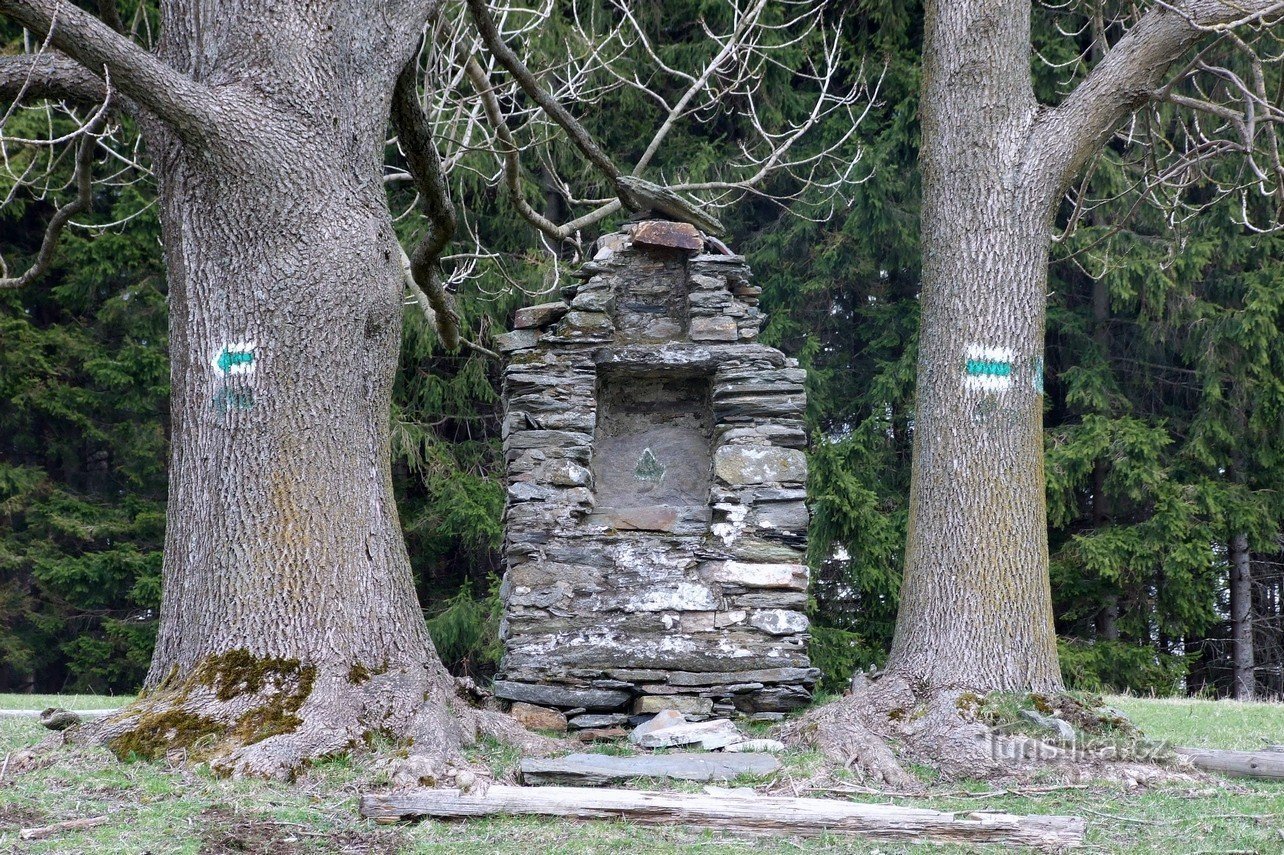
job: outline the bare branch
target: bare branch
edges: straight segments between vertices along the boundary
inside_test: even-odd
[[[392,107],[392,119],[398,131],[400,144],[428,219],[427,231],[407,263],[407,282],[416,297],[423,295],[433,310],[435,323],[444,346],[452,352],[460,346],[460,320],[452,298],[442,285],[437,269],[441,254],[456,230],[456,213],[450,198],[429,124],[418,101],[417,88],[417,59],[412,59],[399,75],[395,85]]]
[[[610,179],[615,180],[620,176],[621,172],[576,119],[551,95],[542,87],[518,56],[504,42],[497,29],[484,0],[467,0],[469,9],[487,48],[522,87],[523,91],[543,109],[547,115],[563,129],[588,160]]]
[[[521,169],[518,146],[509,129],[489,79],[475,58],[470,55],[463,58],[464,66],[472,87],[481,101],[486,115],[500,148],[505,189],[516,210],[527,222],[556,241],[560,241],[567,236],[557,225],[532,208],[525,198],[521,186]]]
[[[709,62],[699,77],[695,79],[677,102],[673,105],[660,128],[655,133],[643,154],[635,165],[633,175],[638,176],[647,167],[676,122],[683,114],[691,100],[707,85],[709,78],[723,66],[739,46],[746,33],[758,20],[769,0],[759,0],[752,10],[738,21],[733,32],[717,55]]]
[[[1220,0],[1189,0],[1179,4],[1160,4],[1143,15],[1114,46],[1059,107],[1046,111],[1033,131],[1030,152],[1046,152],[1031,164],[1034,170],[1051,173],[1059,193],[1127,115],[1151,99],[1172,63],[1210,31],[1220,31],[1225,25],[1269,14],[1276,5],[1268,0],[1239,0],[1233,3]]]
[[[106,97],[106,86],[101,78],[91,73],[79,63],[65,56],[54,54],[33,54],[0,57],[0,98],[15,100],[22,98],[63,100],[90,103],[101,103]]]
[[[0,289],[13,289],[25,287],[40,278],[49,267],[63,230],[72,217],[88,209],[92,198],[92,165],[96,142],[96,134],[105,121],[110,103],[110,90],[102,106],[79,131],[80,138],[77,142],[73,180],[77,195],[69,202],[57,209],[47,226],[37,257],[30,267],[19,276],[0,278]]]
[[[41,36],[49,35],[53,46],[80,63],[95,75],[110,75],[112,85],[127,98],[141,105],[185,139],[212,138],[216,128],[213,94],[209,90],[172,68],[95,17],[64,0],[0,0],[0,13]]]
[[[523,5],[467,0],[449,6],[429,26],[423,61],[425,109],[441,154],[442,168],[452,187],[486,185],[498,188],[518,215],[538,233],[540,254],[548,258],[554,281],[564,260],[579,258],[598,224],[626,208],[689,221],[708,234],[723,230],[710,212],[752,194],[775,203],[792,216],[826,218],[864,177],[855,131],[873,99],[862,68],[850,68],[824,0],[792,0],[780,5],[761,0],[718,0],[696,24],[707,37],[697,50],[668,53],[655,34],[663,23],[645,17],[653,11],[638,0],[537,0]],[[460,211],[459,229],[476,250],[458,255],[452,277],[472,278],[484,297],[518,289],[532,295],[547,292],[556,282],[534,288],[506,267],[528,264],[528,256],[488,250],[465,209]],[[640,99],[652,130],[636,142],[636,160],[627,164],[603,154],[581,122],[557,105],[574,105],[576,117],[619,109],[617,99],[633,105]],[[685,163],[664,159],[664,146],[683,126],[716,122],[728,121],[737,128],[721,157],[693,174]],[[806,97],[792,100],[785,117],[763,83],[768,71]],[[557,50],[545,51],[551,40],[530,35],[552,28],[560,36]],[[484,273],[508,284],[498,288],[477,278]],[[573,165],[564,154],[569,141],[580,156]],[[816,131],[839,126],[844,131],[824,137]],[[782,177],[768,193],[765,183]]]

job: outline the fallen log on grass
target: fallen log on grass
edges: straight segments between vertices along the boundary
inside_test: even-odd
[[[712,795],[615,789],[492,786],[484,793],[464,793],[454,789],[427,789],[365,794],[361,800],[361,815],[382,823],[421,818],[450,819],[504,815],[547,816],[573,820],[615,819],[645,824],[671,825],[676,824],[752,835],[809,836],[823,834],[848,835],[883,841],[922,842],[1004,843],[1056,850],[1082,843],[1085,827],[1084,818],[1069,816],[1024,816],[978,811],[959,813],[918,808],[825,799],[769,797],[754,795]]]
[[[43,839],[63,832],[87,829],[106,824],[110,820],[106,814],[94,817],[64,821],[45,826],[21,829],[19,833],[19,839],[26,841]]]
[[[1284,780],[1284,752],[1265,750],[1257,752],[1214,749],[1192,748],[1175,748],[1176,753],[1187,758],[1198,768],[1207,771],[1243,777]]]

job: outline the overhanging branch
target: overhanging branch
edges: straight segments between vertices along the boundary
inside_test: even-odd
[[[189,140],[213,137],[216,129],[212,92],[175,70],[141,47],[115,31],[106,23],[64,0],[0,0],[0,13],[43,37],[49,35],[53,46],[98,76],[109,74],[114,88],[172,128],[180,137]]]
[[[456,230],[456,212],[450,199],[429,123],[419,103],[416,89],[417,63],[413,58],[403,69],[395,84],[391,114],[408,167],[428,219],[427,231],[408,261],[408,285],[418,300],[421,293],[432,309],[432,316],[443,344],[450,351],[456,350],[460,343],[460,320],[452,298],[442,285],[437,269],[441,254]]]
[[[1029,170],[1050,179],[1055,198],[1128,115],[1152,98],[1172,64],[1199,40],[1231,24],[1260,19],[1279,4],[1271,0],[1189,0],[1179,3],[1163,3],[1151,9],[1120,39],[1059,107],[1046,111],[1031,133]]]
[[[547,116],[561,127],[589,161],[607,177],[613,181],[621,175],[620,171],[581,124],[550,94],[540,84],[518,56],[503,40],[489,12],[485,0],[467,0],[468,7],[487,48],[514,78],[526,94],[542,108]]]
[[[107,90],[104,81],[74,60],[59,54],[31,54],[0,57],[0,99],[15,100],[19,98],[48,99],[88,103],[100,103],[105,99]]]
[[[102,106],[85,126],[78,131],[80,138],[77,143],[73,180],[76,190],[76,197],[57,210],[48,224],[36,259],[26,271],[17,277],[0,278],[0,289],[15,289],[25,287],[43,276],[52,261],[59,239],[66,225],[73,216],[88,209],[92,199],[92,162],[98,132],[104,123],[109,112],[110,102],[110,90]]]

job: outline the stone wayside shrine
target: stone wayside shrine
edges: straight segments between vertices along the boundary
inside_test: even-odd
[[[504,374],[504,443],[508,480],[502,637],[506,650],[495,686],[497,697],[564,710],[573,728],[622,723],[627,716],[674,708],[694,719],[744,714],[768,720],[807,703],[818,674],[807,658],[805,535],[804,372],[778,350],[755,343],[762,317],[744,258],[707,251],[708,241],[693,225],[658,220],[634,223],[599,240],[594,258],[578,272],[581,284],[562,289],[563,300],[519,310],[513,331],[499,337],[507,361]]]

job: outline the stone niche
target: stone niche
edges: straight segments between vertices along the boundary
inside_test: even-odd
[[[706,237],[686,224],[651,220],[599,239],[595,257],[578,271],[579,284],[562,289],[561,300],[519,310],[513,331],[499,337],[504,354],[504,447],[508,478],[502,636],[505,652],[495,686],[498,697],[580,712],[586,725],[674,707],[692,718],[741,714],[769,720],[808,703],[818,674],[807,658],[805,535],[804,372],[779,351],[756,343],[761,319],[748,267],[742,257],[705,251]]]

